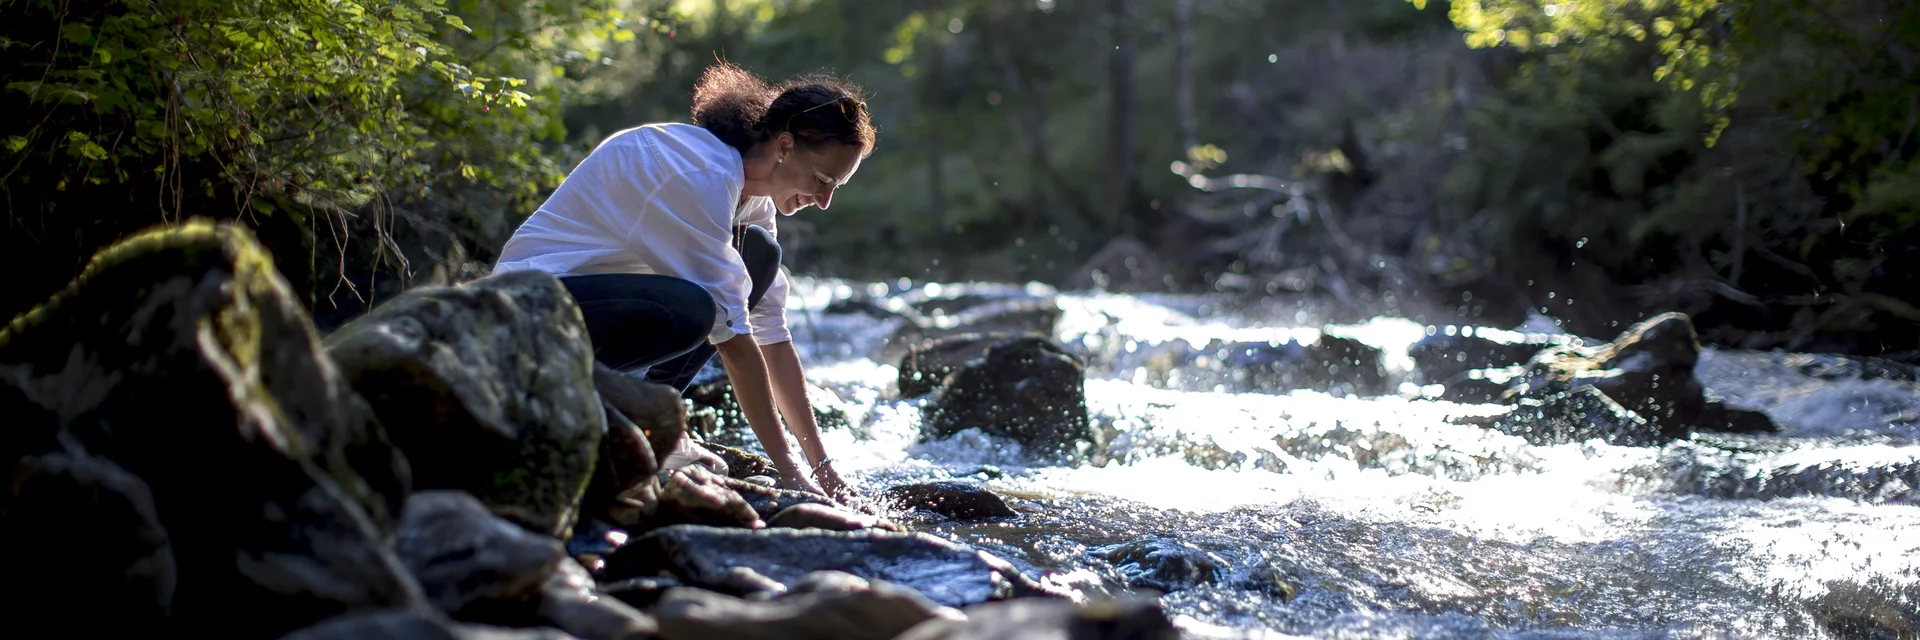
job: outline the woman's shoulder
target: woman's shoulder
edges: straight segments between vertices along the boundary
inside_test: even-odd
[[[662,168],[675,173],[689,173],[703,171],[727,174],[741,174],[743,170],[741,155],[702,127],[684,123],[652,123],[629,128],[610,135],[599,145],[601,149],[616,149],[623,153],[637,152],[645,154]]]

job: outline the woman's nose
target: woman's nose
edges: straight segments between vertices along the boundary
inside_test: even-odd
[[[828,209],[835,190],[831,187],[827,187],[823,193],[817,194],[813,197],[817,207],[822,210]]]

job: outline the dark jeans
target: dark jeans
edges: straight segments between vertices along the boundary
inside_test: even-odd
[[[705,341],[717,316],[717,304],[702,287],[682,278],[660,275],[610,274],[559,278],[580,307],[596,359],[611,368],[628,372],[645,369],[647,380],[669,385],[685,393],[693,378],[713,356],[716,349]],[[747,226],[736,229],[737,246],[750,277],[749,310],[757,305],[776,274],[782,258],[781,250],[769,232],[758,227]]]

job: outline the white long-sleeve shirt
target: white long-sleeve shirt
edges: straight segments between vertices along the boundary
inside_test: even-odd
[[[751,313],[747,309],[750,280],[741,256],[731,245],[734,226],[752,224],[775,234],[776,209],[769,197],[740,198],[745,181],[742,154],[703,128],[685,123],[649,124],[618,132],[605,139],[569,174],[558,189],[515,232],[504,247],[493,271],[538,270],[561,276],[609,274],[659,274],[685,279],[704,287],[718,304],[718,314],[707,341],[717,344],[740,334],[751,334],[757,344],[772,344],[792,339],[784,318],[788,279],[780,269]]]

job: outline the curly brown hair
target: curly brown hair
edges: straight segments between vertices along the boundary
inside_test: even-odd
[[[845,145],[858,147],[864,157],[873,151],[877,133],[866,108],[863,89],[848,80],[825,73],[804,74],[772,86],[751,71],[725,61],[709,67],[695,85],[692,104],[692,119],[724,142],[745,153],[758,144],[771,140],[780,132],[790,133],[801,146]]]

